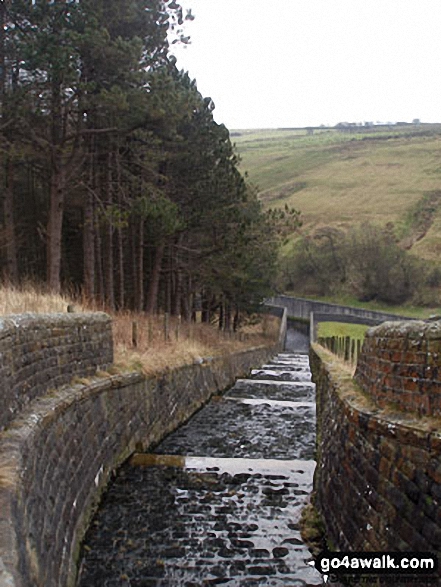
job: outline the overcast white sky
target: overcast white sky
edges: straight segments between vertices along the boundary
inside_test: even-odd
[[[189,71],[192,78],[196,78],[199,91],[215,100],[215,121],[226,124],[229,129],[286,127],[370,121],[412,121],[415,117],[424,122],[441,122],[441,0],[180,0],[183,8],[191,8],[196,20],[186,23],[186,33],[191,36],[191,44],[185,48],[175,48],[179,68]]]

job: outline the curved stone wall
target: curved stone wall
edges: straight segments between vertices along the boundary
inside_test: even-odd
[[[441,321],[426,322],[420,321],[385,323],[367,331],[361,355],[358,361],[355,378],[365,392],[380,406],[384,407],[391,404],[404,411],[412,411],[422,415],[441,416]]]
[[[381,408],[353,380],[350,374],[344,370],[333,355],[318,345],[313,345],[311,351],[311,366],[317,389],[318,459],[315,480],[316,499],[332,548],[353,551],[429,551],[441,554],[441,429],[439,419],[423,418],[389,407]]]
[[[230,386],[236,377],[243,376],[253,367],[266,361],[276,350],[262,347],[225,357],[217,358],[148,378],[135,374],[95,377],[87,384],[69,385],[33,400],[0,436],[0,583],[14,587],[68,587],[75,584],[76,567],[79,545],[94,509],[113,470],[135,450],[144,450],[155,444],[189,417],[216,392]]]
[[[24,314],[0,319],[0,430],[6,427],[28,403],[37,397],[70,381],[75,374],[80,377],[91,375],[99,368],[104,369],[113,362],[113,342],[110,316],[103,313],[89,314]]]

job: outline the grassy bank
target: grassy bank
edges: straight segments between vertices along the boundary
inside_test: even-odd
[[[164,370],[199,361],[204,357],[215,356],[276,341],[278,334],[278,320],[269,315],[244,326],[236,333],[223,332],[214,326],[200,323],[185,323],[173,317],[167,319],[167,324],[164,316],[151,316],[130,312],[107,312],[113,317],[113,325],[115,356],[115,364],[119,370],[139,370],[147,374],[153,374]],[[73,305],[76,312],[91,312],[104,309],[81,302],[66,295],[50,294],[32,284],[22,288],[0,286],[0,315],[4,316],[28,312],[37,313],[53,313],[66,312],[69,305]],[[136,347],[134,343],[134,323],[136,323]]]
[[[165,316],[150,316],[131,313],[113,314],[114,325],[115,357],[116,364],[125,370],[142,370],[146,375],[198,361],[205,357],[215,356],[233,352],[260,345],[267,344],[271,341],[276,341],[278,332],[278,320],[272,317],[265,317],[252,325],[242,327],[237,333],[219,331],[216,326],[199,323],[184,323],[175,318],[170,318],[167,332],[165,328]],[[133,322],[137,322],[138,340],[135,348],[132,341],[133,329]]]

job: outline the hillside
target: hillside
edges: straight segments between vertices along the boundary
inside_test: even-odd
[[[232,131],[232,139],[242,160],[241,169],[259,189],[259,195],[267,207],[290,205],[302,212],[303,233],[310,233],[324,226],[331,226],[346,229],[358,222],[369,221],[383,226],[390,222],[402,246],[424,259],[438,259],[441,252],[441,125],[408,125],[367,129],[361,128],[354,132],[343,132],[332,129],[318,129],[310,136],[305,129]]]

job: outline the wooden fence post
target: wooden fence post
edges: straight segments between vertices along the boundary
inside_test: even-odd
[[[359,358],[360,357],[362,345],[362,342],[359,338],[357,341],[357,363]]]
[[[349,336],[346,336],[345,338],[344,351],[344,360],[348,362],[350,359],[350,348],[351,340]]]
[[[351,339],[351,348],[350,355],[351,363],[354,364],[356,363],[356,341],[355,339]]]

